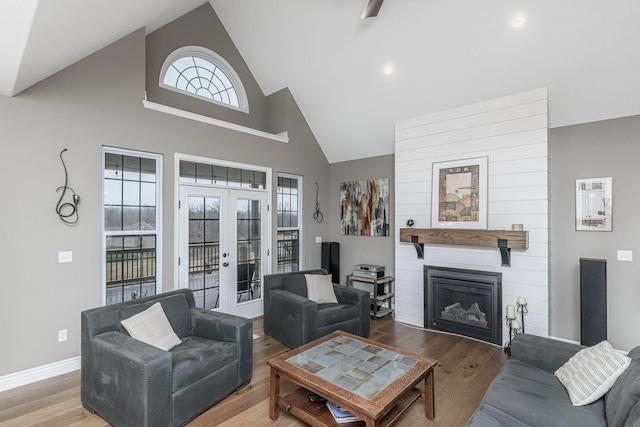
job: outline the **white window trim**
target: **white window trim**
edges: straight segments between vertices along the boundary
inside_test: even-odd
[[[156,230],[140,230],[124,231],[118,232],[118,235],[156,234],[156,294],[162,293],[162,283],[163,271],[162,273],[163,257],[163,240],[162,236],[163,224],[162,206],[163,204],[162,193],[163,181],[162,177],[163,171],[163,155],[154,153],[103,146],[101,153],[101,162],[102,166],[101,173],[102,177],[101,182],[101,302],[102,306],[106,306],[106,240],[107,236],[116,234],[112,232],[105,231],[104,199],[104,184],[105,154],[107,153],[156,159]]]
[[[246,189],[244,190],[255,192],[266,192],[269,203],[267,207],[268,211],[267,232],[267,242],[263,242],[268,246],[268,258],[265,263],[266,267],[264,274],[269,274],[273,271],[274,255],[274,249],[272,245],[273,239],[273,229],[274,215],[272,205],[272,168],[211,158],[180,153],[175,153],[174,158],[174,201],[175,199],[174,214],[175,221],[174,228],[174,283],[178,286],[180,278],[178,261],[180,252],[179,214],[180,187],[183,183],[180,182],[180,162],[184,161],[214,165],[227,167],[265,172],[266,178],[265,189]],[[231,187],[208,184],[188,183],[189,186],[199,186],[213,188],[228,188],[236,190],[244,189],[240,187]]]
[[[167,56],[162,66],[159,78],[159,86],[166,89],[204,101],[249,114],[249,108],[247,95],[240,78],[233,68],[224,58],[212,50],[199,46],[185,46],[177,49]],[[238,98],[239,107],[221,102],[201,96],[164,84],[164,78],[168,69],[175,60],[185,56],[196,56],[211,62],[222,70],[232,82]]]

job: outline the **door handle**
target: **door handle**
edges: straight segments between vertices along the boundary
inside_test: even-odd
[[[223,267],[228,267],[229,266],[229,262],[224,262],[223,265]]]

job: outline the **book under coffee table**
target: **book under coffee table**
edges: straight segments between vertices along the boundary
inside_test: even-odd
[[[438,363],[432,359],[402,351],[402,350],[348,333],[338,331],[267,361],[271,369],[270,386],[270,416],[273,421],[278,418],[280,408],[313,426],[337,426],[335,421],[324,403],[310,402],[307,389],[341,406],[364,421],[367,426],[389,426],[414,402],[421,396],[425,401],[425,417],[433,419],[435,415],[433,367]],[[302,387],[288,396],[280,396],[280,383],[281,377]],[[424,390],[415,387],[424,380]]]

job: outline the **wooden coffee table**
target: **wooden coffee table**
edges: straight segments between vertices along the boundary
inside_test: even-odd
[[[338,331],[267,361],[271,368],[270,387],[270,419],[277,420],[281,408],[312,426],[338,426],[324,403],[310,401],[306,389],[311,391],[341,406],[362,419],[368,426],[389,426],[414,402],[421,396],[425,401],[425,416],[431,419],[435,418],[434,386],[433,369],[437,362],[432,359],[405,352],[399,349],[341,331]],[[281,377],[302,387],[288,396],[280,396],[280,383]],[[424,391],[415,386],[424,380]]]

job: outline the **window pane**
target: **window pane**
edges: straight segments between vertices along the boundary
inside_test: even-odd
[[[124,164],[123,169],[124,169],[123,174],[123,179],[138,181],[140,180],[140,158],[137,157],[123,156],[123,160]]]
[[[141,207],[141,225],[140,229],[145,230],[156,230],[156,207]]]
[[[140,202],[141,206],[155,206],[156,202],[156,187],[155,183],[148,183],[144,182],[140,184],[141,195]]]
[[[193,162],[184,161],[180,161],[180,182],[195,182],[196,172],[196,164]]]
[[[221,166],[214,166],[213,168],[214,180],[214,184],[227,186],[228,182],[227,176],[228,172],[228,168]]]
[[[177,81],[179,76],[179,72],[172,66],[170,66],[167,70],[164,77],[163,82],[166,85],[172,87],[176,87]]]
[[[204,234],[204,224],[205,224],[204,220],[189,220],[189,243],[204,243],[205,239]]]
[[[108,153],[105,156],[105,168],[104,177],[114,179],[122,179],[122,156],[114,154]]]
[[[196,182],[199,183],[212,184],[212,165],[200,164],[196,164]]]
[[[123,207],[123,230],[140,230],[140,207]]]
[[[228,186],[231,187],[240,187],[242,182],[242,170],[234,168],[228,168]]]
[[[125,205],[140,205],[140,186],[139,182],[125,181],[123,183],[123,196],[122,203]]]
[[[189,219],[204,219],[204,197],[189,197]]]
[[[205,213],[205,218],[210,219],[219,219],[220,215],[220,198],[206,198]]]
[[[120,180],[106,179],[104,182],[104,205],[122,205],[122,181]]]
[[[219,238],[219,221],[215,220],[206,220],[205,223],[205,243],[218,243],[220,239]]]
[[[105,206],[105,231],[117,231],[122,230],[122,206]]]
[[[153,159],[141,158],[141,181],[150,182],[156,182],[156,161]]]

